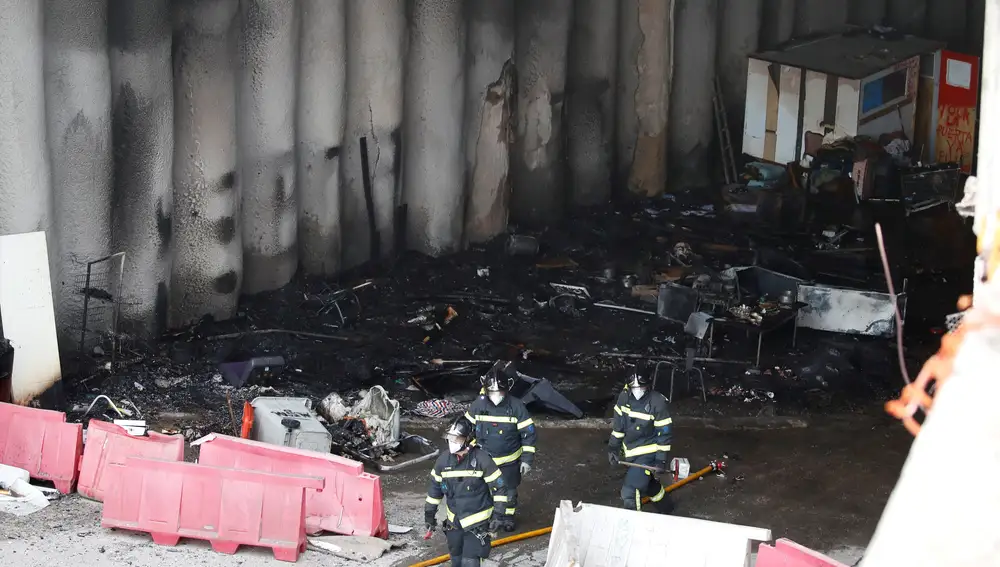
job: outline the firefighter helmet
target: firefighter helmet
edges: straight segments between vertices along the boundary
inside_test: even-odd
[[[643,388],[645,389],[650,387],[652,380],[647,368],[639,366],[636,366],[630,370],[627,378],[626,385],[627,388]]]
[[[472,439],[473,429],[472,424],[463,416],[459,416],[452,420],[447,427],[443,436],[446,440],[459,443],[464,447]]]
[[[514,383],[513,376],[516,371],[513,362],[499,361],[480,379],[486,392],[508,392]]]

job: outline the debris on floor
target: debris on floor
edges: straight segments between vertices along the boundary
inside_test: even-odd
[[[308,538],[309,547],[340,557],[356,561],[371,561],[379,558],[395,546],[382,538],[355,536],[320,536]]]

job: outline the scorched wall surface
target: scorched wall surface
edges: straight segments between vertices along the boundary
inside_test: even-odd
[[[189,0],[0,0],[0,235],[43,230],[47,235],[58,324],[65,345],[75,345],[81,321],[81,283],[87,262],[115,252],[125,252],[122,298],[123,332],[148,337],[209,315],[221,319],[234,315],[239,295],[282,287],[299,271],[330,277],[400,246],[438,255],[503,233],[508,219],[538,225],[556,221],[575,206],[601,205],[615,192],[644,196],[705,185],[715,177],[711,95],[713,74],[719,75],[728,114],[738,130],[748,53],[805,34],[821,33],[843,24],[887,23],[976,54],[982,49],[983,0]],[[359,138],[367,138],[370,187],[365,191]]]

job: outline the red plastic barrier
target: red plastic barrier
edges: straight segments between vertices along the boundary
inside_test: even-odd
[[[77,488],[79,493],[89,498],[103,502],[108,489],[116,486],[127,457],[140,457],[172,461],[183,461],[185,442],[183,436],[172,436],[149,432],[148,437],[135,437],[128,434],[125,429],[115,424],[97,420],[91,420],[87,432],[87,441],[84,448]]]
[[[846,565],[798,544],[787,539],[778,539],[773,547],[764,543],[759,546],[755,567],[847,567]]]
[[[72,492],[77,478],[79,460],[82,452],[82,424],[65,423],[66,413],[0,403],[0,463],[27,470],[32,478],[52,481],[56,489],[65,494]]]
[[[278,446],[216,434],[201,443],[199,462],[206,465],[297,475],[321,477],[325,479],[325,486],[322,492],[307,489],[306,504],[306,531],[311,534],[326,531],[348,535],[388,537],[388,525],[385,515],[379,476],[364,472],[362,463],[334,455]]]
[[[276,474],[132,457],[121,471],[119,488],[108,493],[103,507],[102,526],[151,533],[154,543],[173,546],[183,537],[209,541],[216,552],[234,554],[241,544],[271,548],[276,559],[294,562],[306,546],[305,519],[305,488],[322,490],[324,482],[322,478]]]

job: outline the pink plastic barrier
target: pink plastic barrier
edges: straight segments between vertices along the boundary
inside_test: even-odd
[[[778,539],[773,547],[764,543],[759,546],[755,567],[847,567],[846,565],[786,539]]]
[[[77,471],[82,449],[82,425],[67,423],[65,413],[31,408],[0,402],[0,463],[27,470],[32,478],[52,481],[56,489],[65,494],[72,492],[77,478]]]
[[[128,459],[121,472],[119,489],[108,492],[103,508],[102,526],[150,533],[154,542],[169,546],[176,545],[182,537],[209,541],[216,552],[234,554],[241,544],[271,548],[276,559],[294,562],[306,546],[305,519],[305,489],[322,490],[324,482],[321,478],[276,474],[133,457]]]
[[[121,426],[98,420],[91,420],[88,429],[87,441],[84,448],[77,489],[80,494],[98,501],[104,501],[108,490],[116,487],[127,458],[132,457],[140,457],[173,461],[183,461],[185,444],[183,436],[169,436],[149,431],[148,437],[136,437],[129,435]]]
[[[311,451],[283,447],[216,434],[201,443],[199,462],[205,465],[325,478],[325,485],[322,491],[306,490],[306,527],[309,534],[325,531],[349,535],[388,537],[388,527],[383,504],[380,477],[364,472],[362,463],[338,456]]]

